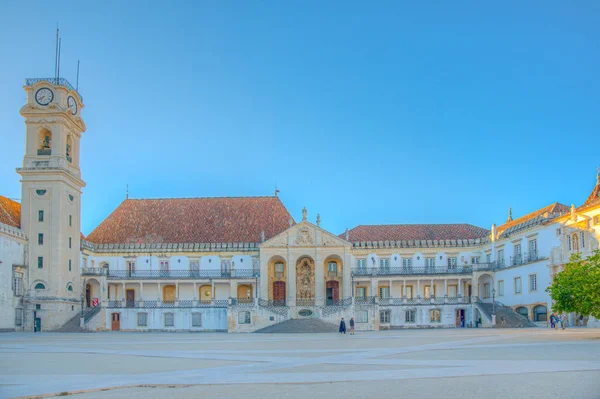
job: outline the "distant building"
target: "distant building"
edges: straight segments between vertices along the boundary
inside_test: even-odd
[[[506,223],[488,229],[465,224],[399,225],[360,225],[338,235],[322,230],[318,214],[313,225],[305,208],[300,222],[295,221],[277,196],[263,197],[152,199],[127,199],[85,239],[80,232],[80,194],[84,186],[79,167],[79,141],[86,127],[81,117],[82,98],[65,79],[30,79],[26,80],[27,103],[21,110],[26,126],[26,147],[22,166],[16,170],[22,177],[22,203],[0,196],[0,330],[67,329],[79,326],[92,330],[165,330],[250,332],[293,318],[318,318],[332,322],[354,316],[357,330],[475,326],[491,327],[497,317],[508,319],[509,325],[547,324],[552,301],[545,289],[575,251],[588,256],[597,248],[600,235],[600,174],[588,199],[579,207],[554,203],[515,220],[510,212]],[[586,318],[585,325],[600,327],[598,320]],[[568,315],[572,326],[577,322],[577,315]]]

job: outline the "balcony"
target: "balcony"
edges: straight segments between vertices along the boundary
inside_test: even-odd
[[[108,271],[108,269],[104,268],[85,268],[85,267],[81,269],[81,275],[84,276],[106,276]]]
[[[532,252],[520,254],[516,254],[515,256],[509,258],[508,266],[515,266],[534,262],[544,258],[537,253],[537,251]]]
[[[353,268],[352,271],[353,276],[357,277],[386,276],[401,276],[424,275],[444,275],[471,274],[475,268],[475,270],[489,270],[493,268],[493,264],[479,264],[460,266],[433,266],[403,267],[381,268]]]
[[[338,275],[337,270],[328,270],[328,277],[337,277]]]
[[[125,308],[148,309],[159,309],[182,308],[225,308],[229,306],[229,300],[211,300],[207,301],[191,300],[160,301],[155,300],[135,301],[129,301],[121,299],[123,300],[110,300],[106,302],[106,308]]]
[[[63,78],[27,78],[24,85],[29,86],[41,81],[45,81],[53,85],[59,86],[63,86],[72,91],[76,91],[78,95],[81,102],[83,102],[83,97],[77,91],[70,83],[67,79]]]
[[[161,279],[219,279],[242,278],[258,278],[260,274],[259,270],[247,269],[236,270],[231,269],[229,270],[137,270],[133,271],[125,270],[109,270],[107,276],[108,280],[138,280]]]

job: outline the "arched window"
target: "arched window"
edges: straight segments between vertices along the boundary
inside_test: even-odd
[[[37,155],[51,155],[52,139],[52,134],[50,130],[42,128],[39,133],[39,146],[37,151]]]
[[[67,286],[67,291],[73,292],[73,285],[70,283],[68,283]]]
[[[534,321],[539,322],[547,321],[547,310],[546,306],[542,305],[537,305],[533,310],[534,317]]]
[[[72,162],[72,155],[73,141],[71,136],[70,134],[67,138],[66,148],[65,151],[66,157],[69,162]]]
[[[518,307],[516,310],[516,312],[525,317],[528,319],[529,319],[529,313],[527,308],[525,307]]]
[[[45,285],[42,283],[37,283],[34,288],[34,289],[39,290],[43,290],[45,289]]]
[[[576,232],[572,236],[572,250],[574,251],[578,251],[579,247],[579,240]]]

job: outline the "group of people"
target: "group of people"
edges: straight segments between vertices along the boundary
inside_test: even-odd
[[[343,317],[341,319],[339,327],[339,333],[342,334],[346,334],[346,324]],[[355,323],[354,318],[351,318],[349,322],[350,328],[350,335],[354,335],[355,333]]]
[[[559,315],[557,315],[553,312],[550,317],[550,326],[556,330],[558,329],[560,324],[561,329],[565,329],[566,316],[562,313]]]

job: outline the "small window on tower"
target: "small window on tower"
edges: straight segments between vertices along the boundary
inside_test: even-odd
[[[69,226],[72,226],[72,215],[69,215]]]
[[[43,257],[38,257],[38,268],[41,269],[43,268]]]
[[[70,272],[72,267],[72,262],[69,258],[68,264],[68,268]]]
[[[44,220],[44,212],[43,210],[39,210],[38,213],[38,220],[39,222],[43,222]]]
[[[43,245],[43,233],[39,233],[38,236],[38,245]]]
[[[68,240],[68,246],[70,250],[72,247],[72,237],[69,237]]]

